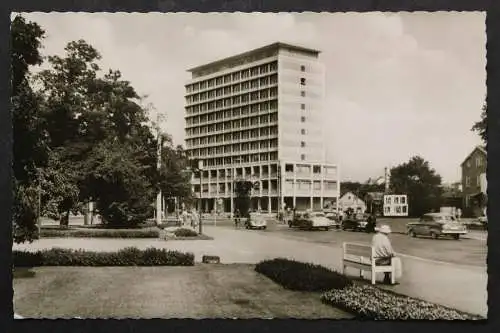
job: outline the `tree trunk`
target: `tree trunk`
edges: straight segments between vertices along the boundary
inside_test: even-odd
[[[68,228],[69,224],[69,216],[70,212],[68,211],[63,214],[61,214],[60,221],[60,226],[64,228]]]

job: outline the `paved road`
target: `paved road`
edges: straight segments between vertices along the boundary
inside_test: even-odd
[[[393,246],[397,252],[405,255],[456,264],[482,267],[486,267],[487,247],[486,241],[488,233],[479,231],[470,231],[468,236],[458,240],[444,238],[436,240],[429,238],[412,238],[406,235],[398,233],[394,233],[390,236]],[[282,224],[278,224],[272,220],[268,220],[268,227],[265,231],[257,230],[243,230],[246,232],[266,234],[272,234],[278,237],[325,245],[338,248],[341,248],[343,242],[353,242],[370,243],[372,235],[361,232],[341,231],[329,230],[331,231],[311,231],[295,229]],[[234,229],[234,225],[229,220],[218,220],[217,226]],[[207,223],[212,223],[212,221],[207,221]]]

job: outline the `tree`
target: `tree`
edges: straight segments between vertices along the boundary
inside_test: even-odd
[[[167,145],[162,148],[162,162],[159,176],[160,176],[159,184],[163,195],[170,198],[175,197],[182,198],[185,202],[191,200],[192,196],[190,180],[190,173],[186,172],[190,165],[185,152],[182,146],[173,147],[170,140]]]
[[[409,211],[409,216],[419,216],[434,209],[440,209],[442,190],[441,185],[441,176],[437,174],[435,170],[430,168],[429,163],[419,156],[414,156],[409,161],[391,169],[390,184],[390,188],[393,193],[408,195]]]
[[[143,221],[152,214],[151,203],[154,197],[154,188],[144,173],[144,169],[149,166],[142,165],[137,157],[138,151],[131,146],[115,141],[100,143],[93,151],[88,165],[94,171],[87,174],[84,180],[87,184],[89,193],[94,198],[98,210],[102,216],[105,223],[113,226],[126,227],[134,226]]]
[[[481,119],[473,125],[472,129],[471,130],[478,133],[485,145],[487,142],[487,104],[485,101],[482,107],[481,118]]]
[[[47,158],[46,138],[43,129],[43,121],[40,115],[41,97],[34,92],[30,84],[30,66],[42,64],[42,57],[39,51],[45,33],[39,25],[33,22],[28,22],[21,16],[16,16],[11,25],[11,81],[12,95],[11,99],[13,122],[13,169],[14,173],[13,188],[13,229],[15,242],[32,241],[36,228],[36,223],[39,208],[38,199],[39,191],[37,187],[38,173],[39,168],[45,165]]]
[[[234,190],[236,195],[235,202],[235,207],[240,211],[240,216],[245,217],[249,217],[250,201],[250,193],[253,186],[253,183],[250,181],[238,180],[240,181],[235,181],[234,186]]]

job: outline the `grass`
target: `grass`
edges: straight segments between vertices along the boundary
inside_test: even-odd
[[[77,316],[84,318],[255,318],[323,318],[336,319],[353,318],[351,314],[321,303],[319,293],[288,291],[254,271],[254,265],[235,264],[225,265],[205,265],[201,264],[193,267],[91,267],[45,267],[33,268],[37,276],[27,279],[13,279],[15,312],[25,317],[38,318],[67,318]]]

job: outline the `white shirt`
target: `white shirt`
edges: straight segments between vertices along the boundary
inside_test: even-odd
[[[395,254],[390,241],[386,234],[378,233],[373,236],[372,241],[372,246],[374,249],[376,259],[377,258],[385,258],[394,256]]]

